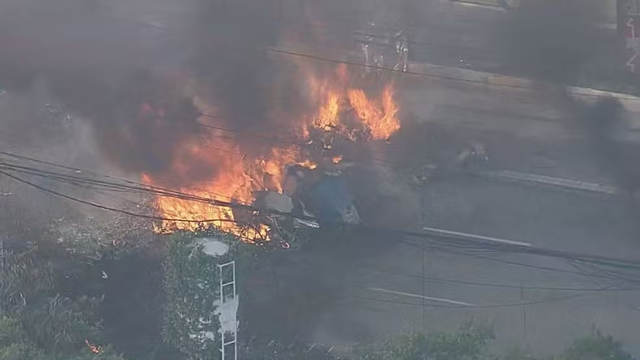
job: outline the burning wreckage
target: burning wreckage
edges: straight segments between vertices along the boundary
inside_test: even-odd
[[[238,206],[218,206],[214,202],[196,201],[160,195],[153,200],[157,215],[167,219],[183,219],[188,221],[164,220],[156,226],[156,232],[168,233],[177,230],[193,231],[204,225],[211,226],[232,234],[246,242],[288,248],[302,244],[313,230],[334,224],[358,224],[361,220],[348,184],[350,163],[342,160],[342,156],[371,141],[386,141],[400,128],[394,84],[391,78],[380,79],[370,82],[351,76],[346,66],[338,66],[330,71],[320,72],[304,63],[298,66],[306,80],[298,83],[308,103],[303,113],[292,116],[290,121],[278,120],[278,126],[286,125],[280,136],[235,129],[230,137],[228,128],[233,128],[235,124],[217,125],[225,119],[218,118],[213,126],[207,125],[212,119],[204,115],[198,117],[198,124],[205,124],[205,131],[198,133],[197,139],[189,138],[173,147],[172,163],[159,174],[144,172],[141,181],[148,186],[166,187],[165,179],[170,178],[171,188],[185,194],[230,203]],[[215,114],[220,107],[213,101],[191,95],[198,114]],[[152,124],[165,121],[170,112],[161,105],[147,104],[151,108],[161,107],[163,111],[153,111]],[[179,179],[191,178],[195,172],[199,177],[185,186],[175,186]]]
[[[269,227],[268,235],[270,239],[278,242],[285,248],[302,244],[307,238],[310,230],[333,224],[359,224],[361,221],[350,190],[342,171],[351,164],[335,164],[310,167],[298,164],[286,165],[284,181],[282,185],[283,192],[271,191],[259,191],[253,204],[260,212],[259,220]],[[248,224],[252,219],[250,212],[241,215],[242,210],[234,210],[234,218]]]

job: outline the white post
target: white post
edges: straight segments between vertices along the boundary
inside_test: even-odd
[[[219,271],[220,302],[220,307],[233,306],[233,303],[238,301],[237,296],[235,264],[235,260],[224,264],[218,265]],[[233,344],[234,350],[233,360],[237,360],[237,322],[234,316],[233,320],[227,319],[221,320],[221,350],[222,360],[226,360],[226,347]],[[223,269],[231,267],[231,279],[226,282],[223,279]],[[224,289],[231,286],[232,290],[230,301],[226,301]],[[230,324],[231,326],[231,333],[233,334],[233,338],[229,341],[225,341],[225,334],[227,331]]]

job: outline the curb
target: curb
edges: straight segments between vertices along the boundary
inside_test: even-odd
[[[534,82],[529,79],[479,71],[455,67],[437,65],[428,63],[409,63],[408,67],[411,72],[415,72],[433,76],[445,80],[474,82],[483,85],[512,88],[518,90],[529,90],[533,89]],[[579,97],[587,101],[596,99],[602,97],[611,97],[619,100],[629,112],[640,112],[640,97],[633,95],[589,88],[572,86],[567,88],[572,95]],[[640,128],[640,124],[634,127]]]
[[[485,171],[469,172],[469,174],[499,181],[503,181],[538,186],[543,186],[553,188],[560,190],[576,191],[586,193],[598,194],[612,196],[619,194],[619,191],[613,186],[602,184],[567,179],[514,171],[508,170],[501,170],[499,171]]]
[[[501,86],[526,89],[531,89],[533,86],[533,82],[527,79],[490,73],[455,67],[444,66],[427,63],[409,63],[408,67],[411,72],[415,72],[442,78],[446,80],[448,79],[454,81],[461,80],[471,82],[475,82],[488,85]]]

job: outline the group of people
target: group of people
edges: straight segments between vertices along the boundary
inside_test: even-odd
[[[374,23],[370,23],[366,33],[363,33],[363,39],[358,41],[363,57],[366,74],[375,71],[379,71],[383,69],[391,69],[395,71],[407,72],[408,68],[409,43],[407,37],[403,31],[396,31],[395,33],[387,32],[383,32],[377,35],[376,26]]]

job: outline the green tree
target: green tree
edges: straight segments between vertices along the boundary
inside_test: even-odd
[[[514,349],[504,354],[497,355],[489,353],[487,349],[488,342],[494,338],[491,328],[482,324],[466,323],[457,332],[449,333],[435,333],[431,334],[415,333],[401,336],[386,342],[381,346],[357,351],[351,358],[355,360],[465,360],[632,360],[632,356],[623,349],[623,345],[610,336],[603,335],[599,330],[594,329],[590,335],[576,340],[560,354],[537,358],[518,349]]]
[[[41,355],[39,351],[28,341],[27,336],[19,321],[6,317],[0,317],[0,360],[38,359]]]
[[[594,329],[590,335],[577,340],[560,355],[556,360],[632,360],[632,356],[623,349],[622,343],[615,340],[610,336],[603,335],[601,331]]]
[[[371,349],[367,349],[356,352],[355,359],[384,360],[421,360],[425,359],[434,360],[480,360],[488,357],[486,349],[489,340],[495,338],[492,329],[484,325],[471,322],[462,325],[458,331],[453,333],[436,333],[432,334],[414,333],[398,337],[387,342],[383,346]]]
[[[52,263],[39,256],[37,249],[33,249],[20,254],[4,253],[0,258],[0,360],[124,360],[110,349],[104,349],[97,354],[92,353],[85,343],[88,339],[95,341],[101,339],[101,329],[93,311],[98,299],[86,298],[70,299],[57,292]]]
[[[213,257],[204,253],[202,245],[198,245],[195,240],[199,236],[192,233],[179,232],[172,236],[166,263],[165,274],[165,281],[166,301],[164,315],[163,335],[166,342],[183,352],[189,359],[198,360],[220,359],[220,339],[219,334],[220,326],[218,316],[214,314],[217,307],[216,302],[220,297],[219,284],[220,272],[217,265],[229,261],[229,254],[218,257]],[[238,241],[229,236],[218,232],[202,234],[232,241]]]

